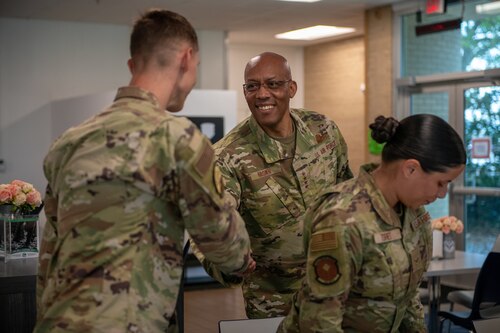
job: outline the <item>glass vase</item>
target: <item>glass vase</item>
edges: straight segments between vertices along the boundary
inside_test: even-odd
[[[38,214],[33,215],[27,214],[20,214],[16,212],[13,212],[12,205],[2,205],[0,208],[0,257],[3,257],[5,261],[12,259],[34,257],[38,257],[39,250],[38,239],[39,232],[38,219]]]
[[[450,232],[446,234],[443,233],[443,259],[451,259],[455,258],[455,232]]]

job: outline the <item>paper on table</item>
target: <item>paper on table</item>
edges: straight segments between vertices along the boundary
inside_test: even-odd
[[[437,230],[433,230],[433,243],[432,258],[442,258],[443,256],[443,235],[442,231]]]

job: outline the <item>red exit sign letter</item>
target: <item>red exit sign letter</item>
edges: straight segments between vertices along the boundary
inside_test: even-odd
[[[426,14],[441,14],[445,13],[445,0],[426,0]]]

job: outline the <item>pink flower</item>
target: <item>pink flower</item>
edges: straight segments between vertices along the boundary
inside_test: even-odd
[[[442,226],[443,228],[443,223],[439,220],[433,220],[432,223],[432,228],[434,229],[441,230]]]
[[[34,188],[32,184],[19,180],[14,180],[8,184],[0,184],[0,204],[4,205],[6,204],[15,205],[15,211],[19,212],[22,214],[29,214],[42,205],[42,199],[40,193]]]
[[[18,189],[24,193],[28,193],[35,189],[34,188],[32,184],[19,180],[13,180],[10,184],[17,187]]]
[[[26,194],[22,193],[17,194],[13,199],[13,204],[17,206],[20,206],[26,203]]]
[[[35,190],[34,190],[30,192],[29,192],[26,197],[26,202],[32,206],[36,206],[35,207],[40,205],[42,200],[41,201],[41,196],[39,192]]]
[[[12,196],[16,196],[17,194],[22,193],[21,187],[18,186],[14,184],[8,184],[7,186],[7,190],[10,191],[10,192]]]
[[[446,234],[450,233],[451,232],[455,232],[458,234],[463,232],[464,228],[463,222],[455,217],[456,216],[444,216],[446,217],[441,217],[433,220],[432,223],[432,229],[437,230],[439,230]]]
[[[0,188],[0,204],[7,204],[11,202],[13,197],[10,191],[7,187],[7,186],[2,185]]]

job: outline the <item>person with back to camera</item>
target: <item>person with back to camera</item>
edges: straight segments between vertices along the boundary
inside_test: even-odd
[[[305,218],[304,240],[307,251],[307,272],[301,290],[295,294],[293,307],[288,316],[281,322],[278,332],[368,332],[372,333],[401,332],[409,333],[426,332],[423,307],[418,296],[418,287],[429,264],[432,253],[432,237],[430,217],[423,206],[445,196],[448,184],[461,174],[465,167],[466,155],[462,140],[455,130],[446,122],[437,116],[426,114],[409,116],[399,122],[393,118],[378,117],[370,126],[374,140],[384,144],[381,165],[366,165],[361,167],[358,177],[335,186],[323,195],[309,208]]]
[[[216,152],[227,190],[245,221],[252,243],[252,255],[257,265],[255,271],[244,278],[242,285],[247,317],[258,318],[283,316],[288,313],[294,292],[299,289],[305,273],[305,254],[302,237],[303,219],[306,209],[323,190],[352,177],[348,162],[346,143],[337,125],[323,115],[309,110],[290,108],[290,102],[297,90],[297,83],[293,80],[289,64],[283,56],[275,53],[265,52],[251,59],[245,67],[243,91],[252,115],[229,132],[225,137],[215,144]],[[224,284],[234,286],[242,281],[221,274],[199,255],[197,255],[211,275]]]
[[[51,332],[155,333],[176,331],[176,322],[172,320],[182,276],[184,235],[185,229],[202,252],[227,274],[241,274],[251,272],[256,264],[251,257],[249,239],[242,220],[224,195],[223,182],[215,162],[214,151],[208,139],[186,118],[173,116],[165,111],[177,112],[181,110],[188,95],[195,84],[199,59],[197,36],[191,24],[179,14],[165,10],[149,10],[134,23],[130,44],[131,58],[128,63],[132,76],[129,86],[119,88],[114,103],[107,109],[79,125],[68,130],[54,142],[44,161],[44,170],[48,182],[45,201],[47,219],[40,252],[37,285],[37,322],[34,333]]]

